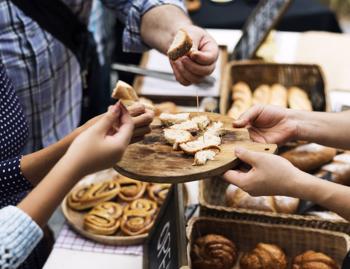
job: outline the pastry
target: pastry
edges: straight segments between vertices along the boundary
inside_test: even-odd
[[[127,214],[132,211],[137,210],[141,210],[148,214],[149,215],[153,216],[157,211],[158,208],[157,203],[148,199],[142,198],[135,200],[128,205],[124,208],[124,214]]]
[[[158,116],[162,113],[172,113],[172,114],[180,112],[178,110],[178,108],[175,103],[171,102],[161,102],[163,103],[156,104],[155,107],[155,115]]]
[[[150,214],[148,214],[145,210],[141,209],[135,209],[133,210],[129,210],[125,212],[124,212],[123,216],[121,220],[121,230],[122,230],[124,234],[132,236],[143,234],[148,232],[151,228],[153,224],[154,220],[154,216]]]
[[[94,234],[104,235],[108,235],[115,234],[118,229],[120,225],[120,218],[123,213],[123,208],[120,204],[113,202],[105,202],[100,204],[93,208],[90,212],[85,215],[84,220],[84,229]]]
[[[320,145],[314,143],[308,144],[299,146],[293,149],[283,153],[280,155],[290,161],[292,164],[301,170],[307,172],[311,172],[319,168],[323,165],[331,161],[336,154],[336,149],[331,148]]]
[[[167,126],[177,124],[190,120],[190,114],[188,113],[183,113],[173,114],[167,113],[163,113],[161,114],[160,114],[159,118],[162,123],[162,124]]]
[[[219,145],[221,144],[221,138],[217,136],[210,134],[206,134],[205,132],[205,134],[201,136],[194,140],[190,141],[186,143],[183,143],[179,145],[181,149],[182,150],[186,153],[192,155],[201,150],[213,148],[219,149]]]
[[[297,87],[290,87],[288,91],[288,103],[290,108],[295,109],[303,110],[312,111],[312,105],[310,100],[306,92],[301,89]]]
[[[251,90],[248,85],[244,82],[239,82],[232,86],[232,99],[233,103],[230,109],[227,114],[229,116],[235,119],[237,119],[248,109],[249,109],[252,103],[252,95]]]
[[[194,12],[200,9],[201,5],[201,0],[185,0],[185,4],[188,11],[190,12]]]
[[[177,129],[170,129],[168,128],[163,130],[164,136],[164,137],[167,141],[169,144],[173,145],[173,149],[176,150],[178,149],[178,145],[181,143],[184,143],[189,141],[193,139],[193,137],[189,131]]]
[[[120,188],[119,182],[116,180],[111,180],[92,184],[78,188],[72,191],[68,197],[67,201],[69,207],[75,210],[82,210],[91,208],[98,204],[102,202],[108,201],[112,199],[119,194]]]
[[[168,50],[167,54],[169,58],[171,61],[175,61],[181,57],[187,55],[190,51],[193,45],[193,41],[192,40],[186,31],[182,29],[180,29],[175,36],[173,41]]]
[[[240,260],[240,268],[243,269],[287,269],[287,260],[286,256],[282,250],[277,246],[272,244],[258,243],[256,247],[252,251],[243,254]]]
[[[270,88],[268,85],[262,84],[264,85],[260,85],[258,88],[257,87],[253,93],[253,95],[252,104],[255,105],[260,104],[265,105],[270,103],[271,93]]]
[[[120,186],[120,191],[118,196],[121,200],[129,202],[137,199],[142,197],[146,189],[147,184],[143,182],[124,177],[118,177],[118,182]]]
[[[255,197],[251,196],[246,192],[239,188],[233,185],[229,185],[226,191],[225,197],[227,206],[237,208],[255,210],[263,211],[268,212],[273,212],[291,214],[295,213],[298,207],[299,203],[299,199],[290,197],[280,196],[263,196]]]
[[[269,102],[269,104],[286,108],[287,107],[288,97],[287,89],[283,86],[280,84],[275,84],[271,86],[271,94]]]
[[[165,200],[167,196],[169,190],[171,186],[171,184],[150,184],[147,188],[147,190],[149,197],[159,205],[161,205]]]
[[[313,251],[307,251],[302,254],[295,257],[293,262],[292,269],[339,269],[339,267],[335,261],[333,259],[326,255],[322,253]]]
[[[207,235],[196,239],[192,247],[191,253],[192,269],[231,269],[237,261],[238,255],[237,248],[233,242],[225,237],[220,235],[212,234]]]

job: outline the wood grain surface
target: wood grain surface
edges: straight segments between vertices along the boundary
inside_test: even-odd
[[[178,183],[199,180],[205,178],[221,175],[228,170],[234,168],[239,162],[234,153],[235,146],[239,145],[251,150],[262,152],[275,153],[277,149],[276,144],[263,144],[252,142],[249,138],[248,129],[234,129],[232,126],[232,118],[218,114],[201,112],[203,113],[191,113],[191,116],[201,115],[205,114],[213,121],[222,121],[227,132],[222,139],[221,151],[213,161],[208,161],[204,166],[192,166],[194,156],[186,155],[181,151],[174,151],[171,146],[166,141],[163,136],[163,128],[157,118],[152,125],[152,131],[141,141],[131,145],[127,149],[121,161],[115,165],[115,169],[122,175],[143,181],[165,183]]]

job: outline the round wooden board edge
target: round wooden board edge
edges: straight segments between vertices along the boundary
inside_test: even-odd
[[[99,243],[104,244],[119,246],[136,245],[144,243],[147,237],[148,237],[148,233],[135,236],[117,236],[109,235],[111,236],[97,235],[93,234],[86,231],[77,226],[74,222],[70,217],[68,211],[73,209],[69,209],[67,203],[67,195],[62,202],[61,207],[63,214],[69,225],[72,229],[85,238]]]

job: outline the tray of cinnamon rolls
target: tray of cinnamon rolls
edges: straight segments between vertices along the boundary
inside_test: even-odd
[[[321,69],[317,65],[297,64],[287,64],[267,63],[256,61],[244,61],[240,62],[232,62],[227,65],[222,85],[220,103],[220,113],[224,114],[236,119],[252,106],[259,104],[264,105],[268,104],[289,108],[306,110],[311,111],[324,111],[328,110],[328,99],[325,88],[325,85]]]
[[[339,269],[350,247],[350,238],[347,234],[328,231],[317,229],[303,228],[291,225],[264,224],[252,221],[243,221],[228,219],[218,219],[205,217],[193,218],[188,225],[187,231],[188,243],[187,251],[189,262],[189,268],[194,269],[210,268],[223,269]]]
[[[142,243],[147,236],[164,201],[166,199],[170,184],[159,184],[147,183],[131,179],[117,174],[112,168],[89,176],[80,181],[65,198],[62,204],[62,210],[65,217],[72,228],[83,236],[94,241],[106,244],[119,245],[129,245]]]

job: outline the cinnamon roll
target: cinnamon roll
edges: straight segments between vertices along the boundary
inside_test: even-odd
[[[121,230],[122,230],[124,234],[132,236],[138,235],[146,233],[150,230],[152,226],[154,221],[153,216],[146,211],[142,209],[132,209],[134,210],[129,210],[125,211],[121,221]]]
[[[126,206],[124,210],[124,214],[128,214],[129,211],[138,210],[143,210],[145,213],[146,214],[153,216],[157,211],[157,205],[155,202],[148,199],[137,199],[132,202],[127,206]]]
[[[163,203],[167,196],[169,189],[171,186],[171,184],[152,184],[147,187],[147,191],[149,196],[153,201],[157,202],[158,205],[160,205]]]
[[[142,197],[145,192],[147,184],[143,182],[124,177],[119,177],[117,181],[119,183],[120,187],[119,198],[124,201],[129,202]]]
[[[120,226],[120,218],[123,213],[123,208],[120,204],[113,202],[105,202],[98,205],[92,209],[89,213],[85,215],[84,220],[84,229],[92,233],[102,235],[110,235],[115,234]]]
[[[119,182],[115,180],[103,181],[105,182],[94,183],[87,186],[82,187],[72,191],[68,197],[67,201],[69,207],[75,210],[82,210],[91,208],[98,204],[102,202],[108,201],[112,199],[119,193],[120,189]]]

